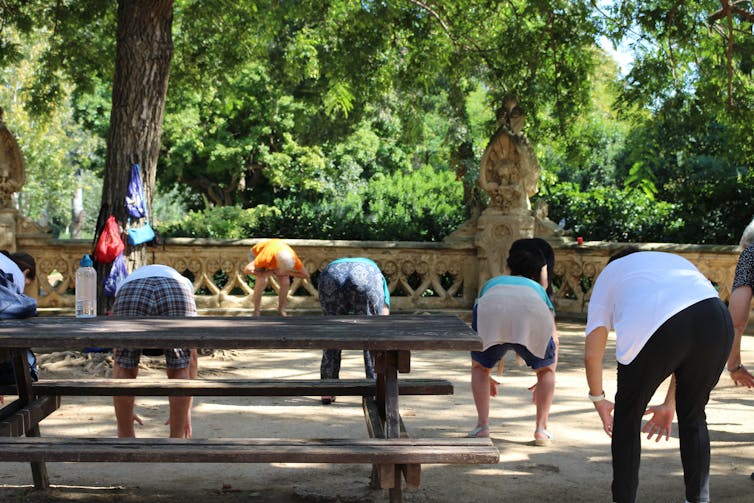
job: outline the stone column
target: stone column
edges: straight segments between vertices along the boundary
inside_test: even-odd
[[[5,125],[3,121],[3,111],[0,107],[0,248],[12,252],[16,251],[17,210],[13,207],[12,195],[20,190],[25,182],[25,168],[22,154],[15,138]]]
[[[0,208],[0,250],[6,250],[11,253],[16,252],[16,230],[17,224],[16,219],[17,211],[13,208]]]

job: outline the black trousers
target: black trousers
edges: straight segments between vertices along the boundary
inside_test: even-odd
[[[674,315],[656,331],[633,361],[627,365],[618,364],[617,385],[612,442],[613,475],[612,492],[614,502],[631,503],[636,499],[641,448],[641,427],[643,415],[650,400],[661,383],[674,372],[676,379],[676,411],[687,502],[705,502],[709,500],[710,439],[707,427],[705,409],[711,391],[717,383],[731,349],[734,334],[732,322],[725,304],[719,298],[710,298],[699,302]]]

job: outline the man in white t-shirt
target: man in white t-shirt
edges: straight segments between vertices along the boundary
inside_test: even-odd
[[[718,380],[730,351],[733,338],[733,325],[727,309],[713,286],[690,261],[674,254],[658,252],[641,252],[634,246],[612,257],[595,282],[589,304],[585,348],[585,364],[590,397],[602,421],[604,429],[612,438],[613,475],[612,492],[614,502],[632,502],[636,500],[641,446],[640,430],[652,435],[669,437],[674,414],[677,413],[681,456],[688,502],[709,502],[710,445],[705,412],[710,393]],[[614,404],[605,398],[602,381],[603,358],[609,331],[614,329],[616,338],[616,358],[618,362],[617,391]],[[649,401],[661,383],[672,375],[665,402],[661,405],[647,408]],[[654,415],[641,430],[642,416],[647,413]]]

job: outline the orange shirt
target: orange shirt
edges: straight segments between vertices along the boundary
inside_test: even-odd
[[[281,239],[276,238],[263,241],[252,247],[252,252],[254,256],[254,266],[256,270],[271,270],[281,274],[294,272],[300,274],[305,273],[305,269],[303,264],[296,254],[294,250]]]

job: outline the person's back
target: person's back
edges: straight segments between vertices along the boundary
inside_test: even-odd
[[[468,433],[469,437],[489,437],[490,396],[497,396],[497,382],[491,378],[491,370],[508,351],[513,351],[536,373],[537,383],[533,388],[533,400],[536,406],[534,445],[547,445],[554,437],[548,430],[549,411],[554,395],[558,345],[558,339],[554,319],[554,310],[546,291],[550,281],[548,270],[555,263],[548,260],[548,256],[554,256],[545,240],[531,239],[522,239],[512,243],[506,263],[511,274],[492,278],[482,286],[472,314],[472,326],[479,334],[483,342],[483,351],[471,351],[471,385],[478,417],[476,427]]]
[[[18,319],[36,316],[37,312],[37,300],[24,294],[25,286],[33,281],[36,276],[36,261],[29,253],[19,252],[10,253],[5,250],[0,250],[0,319]],[[5,358],[0,363],[0,384],[5,385],[15,384],[15,372],[10,358]],[[27,358],[32,380],[37,381],[39,371],[36,361],[36,357],[32,351],[28,349]],[[4,402],[4,397],[0,394],[0,403]]]
[[[137,269],[118,287],[112,312],[113,316],[126,316],[137,317],[160,316],[190,317],[197,315],[193,286],[189,280],[170,267],[161,265],[149,265]],[[167,375],[169,379],[186,379],[196,377],[197,349],[187,348],[164,349]],[[169,397],[170,407],[170,437],[191,437],[191,423],[190,419],[191,397]],[[137,378],[142,348],[115,348],[114,353],[114,378]],[[114,397],[119,437],[135,437],[134,420],[140,421],[139,417],[134,415],[134,397]]]
[[[320,304],[324,315],[388,315],[390,307],[390,296],[387,283],[379,267],[373,260],[362,257],[347,257],[332,261],[320,273],[317,286]],[[323,351],[320,369],[321,379],[339,379],[341,359],[341,350],[329,349]],[[376,377],[374,366],[370,352],[363,350],[366,376],[372,380]],[[330,404],[336,397],[322,396],[322,404]]]

